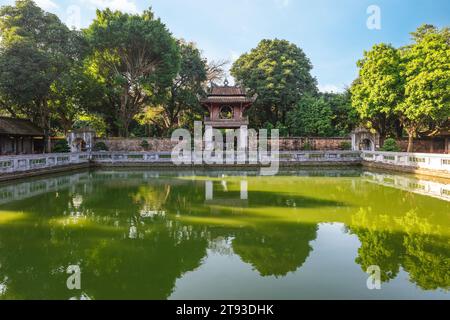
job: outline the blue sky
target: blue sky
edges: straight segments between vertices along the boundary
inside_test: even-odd
[[[361,58],[363,51],[380,42],[385,42],[400,46],[409,42],[409,33],[425,22],[441,27],[450,25],[450,0],[278,0],[89,0],[34,0],[44,9],[58,14],[62,21],[70,24],[78,20],[81,27],[87,26],[95,15],[95,9],[108,7],[130,12],[139,12],[151,6],[156,15],[160,17],[176,37],[195,42],[208,59],[227,59],[232,61],[255,46],[264,38],[277,38],[289,40],[303,49],[314,65],[313,74],[317,79],[321,90],[339,91],[351,83],[357,74],[356,61]],[[370,15],[366,11],[370,5],[379,6],[381,15],[381,30],[371,30],[365,25]],[[0,0],[1,5],[14,3],[14,0]],[[72,13],[80,11],[80,20]]]

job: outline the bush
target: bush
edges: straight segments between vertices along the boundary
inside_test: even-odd
[[[109,150],[105,143],[103,142],[97,142],[94,146],[93,151],[107,151]]]
[[[351,150],[352,148],[352,144],[350,142],[346,141],[345,141],[340,144],[340,148],[343,150]]]
[[[53,148],[53,152],[56,153],[69,153],[71,150],[68,143],[66,139],[62,139],[64,140],[58,140],[55,144]]]
[[[312,151],[313,149],[313,147],[309,141],[306,141],[303,146],[302,149],[302,150],[307,151]]]
[[[382,151],[393,152],[397,152],[401,151],[401,150],[397,143],[395,139],[391,138],[389,138],[385,140],[384,144],[380,150]]]
[[[150,145],[148,141],[147,140],[143,140],[140,145],[146,152],[148,150]]]

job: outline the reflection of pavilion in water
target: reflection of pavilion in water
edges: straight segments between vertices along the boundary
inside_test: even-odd
[[[222,189],[218,198],[214,196],[214,180],[205,180],[205,204],[212,207],[217,206],[221,206],[234,207],[233,211],[243,207],[248,207],[248,181],[244,178],[239,182],[240,186],[240,194],[239,198],[235,197],[233,198],[222,196],[222,194],[229,193],[229,182],[224,179],[220,181],[220,185]]]
[[[263,277],[270,276],[282,277],[301,268],[316,247],[319,217],[307,223],[277,220],[277,216],[287,208],[285,201],[269,203],[276,198],[285,200],[291,197],[275,189],[273,197],[258,196],[257,184],[252,185],[252,208],[260,208],[270,203],[275,207],[276,215],[257,219],[243,208],[249,205],[248,182],[252,177],[225,177],[220,175],[193,182],[187,179],[160,177],[157,172],[100,171],[95,173],[83,173],[67,176],[36,179],[0,188],[0,194],[5,202],[28,198],[51,192],[59,192],[60,196],[56,200],[54,194],[30,200],[30,218],[36,218],[26,231],[19,233],[16,225],[5,223],[0,234],[0,240],[4,245],[1,252],[0,286],[4,275],[13,280],[8,284],[11,294],[26,292],[28,298],[61,298],[66,292],[59,292],[57,283],[65,283],[66,273],[57,274],[49,279],[48,272],[68,263],[76,256],[83,260],[84,276],[92,285],[85,293],[95,298],[167,298],[175,289],[177,280],[189,271],[196,270],[204,261],[208,250],[238,256]],[[383,281],[396,278],[402,267],[408,272],[412,282],[426,289],[448,288],[448,241],[444,233],[444,229],[429,219],[423,208],[406,214],[384,215],[385,211],[365,209],[364,204],[348,211],[340,211],[350,231],[361,240],[357,261],[364,273],[368,266],[375,264],[382,268]],[[416,179],[400,176],[377,175],[370,180],[382,181],[387,184],[398,179],[392,186],[418,187]],[[71,223],[61,213],[73,210],[91,213],[86,229]],[[186,210],[181,210],[181,217],[205,219],[198,224],[178,220],[174,207],[187,202]],[[223,209],[220,216],[214,213],[226,207],[245,210],[243,215],[231,215]],[[102,246],[92,246],[92,239],[105,238]],[[166,210],[175,214],[153,215],[152,211]],[[42,290],[30,290],[29,286],[40,288],[50,281],[51,285]],[[34,268],[23,265],[32,256]],[[214,217],[200,210],[208,206]],[[16,246],[19,240],[32,245]],[[19,283],[27,283],[27,291],[20,287]],[[55,212],[49,218],[44,212]],[[127,280],[110,282],[111,278]],[[188,177],[193,173],[187,172],[182,175]],[[236,224],[227,224],[231,219]],[[143,217],[142,211],[149,213]],[[363,188],[371,186],[367,183]]]

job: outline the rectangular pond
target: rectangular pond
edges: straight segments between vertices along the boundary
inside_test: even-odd
[[[274,177],[261,176],[251,171],[143,171],[105,170],[76,172],[65,175],[43,177],[0,185],[0,299],[427,299],[450,299],[450,181],[421,180],[410,176],[369,172],[357,169],[285,171]]]

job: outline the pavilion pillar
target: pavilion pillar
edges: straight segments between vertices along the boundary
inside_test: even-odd
[[[449,150],[449,146],[450,142],[448,137],[445,137],[445,144],[444,149],[445,147],[445,153],[448,154],[450,153]]]
[[[213,181],[208,180],[206,181],[205,182],[205,199],[208,200],[206,201],[213,200]]]
[[[241,180],[240,183],[240,199],[243,200],[248,200],[248,181],[246,180]]]

